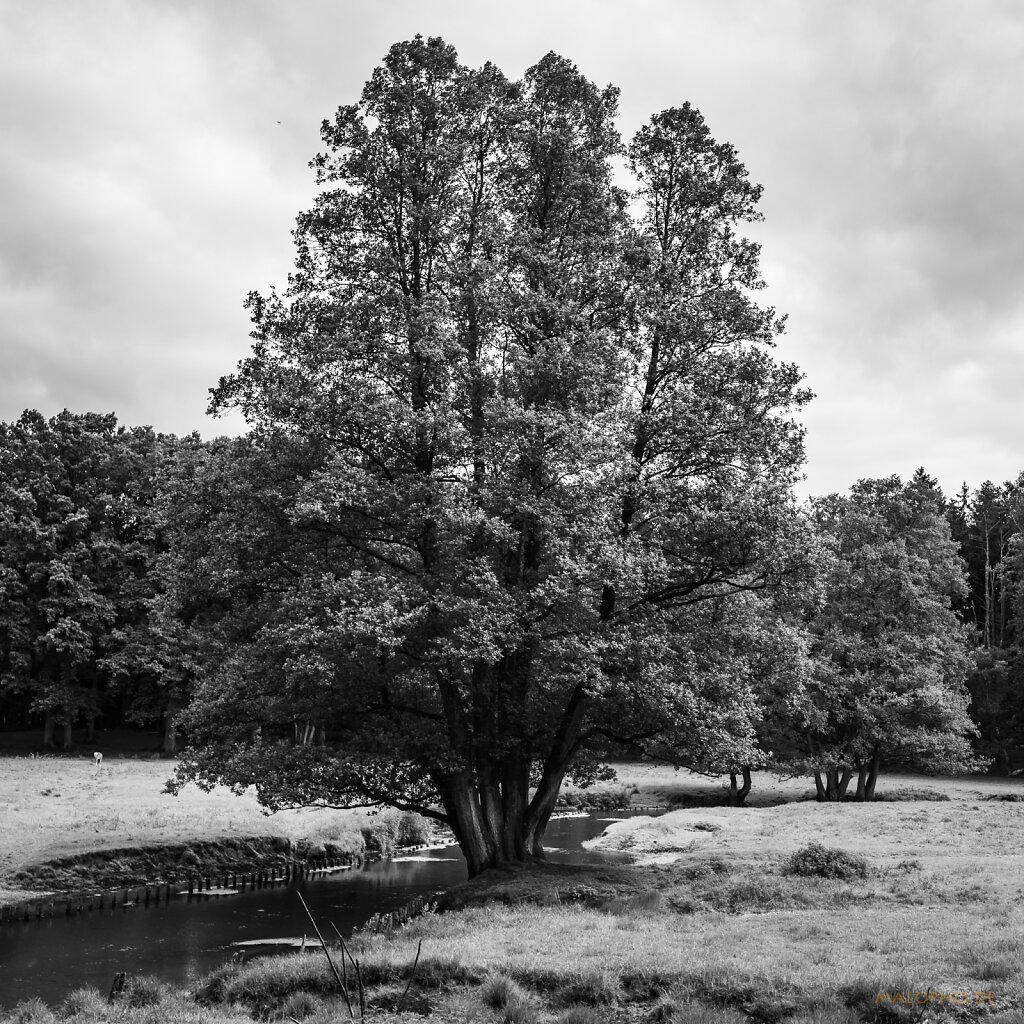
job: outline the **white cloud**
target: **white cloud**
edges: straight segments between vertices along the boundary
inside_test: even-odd
[[[941,0],[841,2],[837,0],[672,0],[524,2],[517,5],[401,0],[384,4],[208,2],[9,0],[0,35],[0,106],[0,187],[6,203],[0,249],[0,419],[16,416],[24,407],[116,410],[123,422],[149,422],[164,430],[221,432],[227,425],[204,420],[207,390],[248,351],[244,293],[283,281],[291,263],[291,222],[314,192],[307,162],[319,148],[318,125],[340,102],[351,102],[391,43],[417,33],[445,35],[469,64],[491,59],[516,76],[551,48],[572,58],[593,79],[622,86],[621,125],[627,136],[654,111],[689,100],[703,111],[715,136],[733,142],[765,192],[762,240],[769,300],[791,316],[781,356],[802,366],[819,397],[807,412],[810,490],[842,489],[858,477],[910,472],[922,462],[950,491],[961,481],[1014,476],[1024,465],[1015,441],[1024,362],[1023,249],[1018,240],[1024,205],[1019,169],[1024,155],[1024,12],[1011,0],[976,6]]]

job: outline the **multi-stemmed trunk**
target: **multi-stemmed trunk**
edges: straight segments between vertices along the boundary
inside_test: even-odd
[[[484,756],[473,769],[465,767],[457,771],[434,775],[434,782],[440,797],[446,820],[466,858],[471,878],[489,868],[520,864],[544,857],[543,837],[558,797],[563,780],[577,750],[586,705],[586,687],[579,683],[568,701],[541,767],[536,789],[530,793],[532,759],[528,752],[506,754],[503,758]]]
[[[873,801],[880,765],[880,746],[876,744],[869,759],[865,761],[857,761],[854,767],[847,765],[829,768],[823,773],[819,770],[814,773],[817,802],[834,802],[848,799],[848,788],[855,771],[857,777],[856,788],[852,799],[859,801]]]
[[[814,778],[816,790],[816,799],[820,802],[837,802],[846,799],[849,784],[853,776],[853,769],[849,766],[839,766],[826,769],[823,780],[821,771],[814,772]]]
[[[738,783],[736,772],[730,772],[730,778],[729,801],[730,806],[741,807],[745,805],[745,801],[750,791],[752,783],[751,776],[751,768],[748,764],[741,767],[741,773],[743,781],[742,787]]]

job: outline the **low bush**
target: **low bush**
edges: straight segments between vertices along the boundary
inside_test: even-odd
[[[634,788],[627,786],[619,786],[597,790],[580,790],[568,789],[560,792],[555,810],[588,811],[608,811],[628,808],[631,804]]]
[[[804,877],[818,877],[830,879],[850,880],[855,878],[864,879],[868,873],[868,862],[863,858],[846,852],[837,848],[827,848],[815,841],[807,846],[795,852],[787,861],[783,869],[786,874]]]
[[[692,881],[701,880],[716,876],[724,876],[730,874],[731,866],[719,856],[713,856],[708,858],[695,861],[686,865],[679,870],[679,877]]]
[[[367,850],[387,856],[402,846],[426,845],[432,840],[432,831],[429,821],[421,815],[397,810],[393,808],[385,808],[369,816],[361,826],[363,841]]]
[[[433,835],[432,827],[428,819],[417,813],[405,812],[402,816],[399,831],[399,842],[401,846],[416,846],[427,845],[432,841]]]
[[[873,798],[874,802],[911,802],[916,801],[947,802],[952,798],[947,794],[933,789],[922,787],[900,787],[893,789],[888,789],[883,792],[875,794]]]

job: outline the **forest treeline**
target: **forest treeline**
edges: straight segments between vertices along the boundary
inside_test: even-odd
[[[1024,477],[946,496],[922,468],[907,483],[894,478],[858,482],[847,494],[811,499],[801,510],[810,556],[799,599],[774,602],[769,588],[700,608],[688,625],[696,684],[687,683],[688,716],[674,742],[663,734],[645,752],[711,774],[731,775],[737,801],[745,797],[751,768],[767,767],[814,776],[822,799],[855,794],[869,799],[881,765],[900,765],[934,771],[962,771],[987,765],[1000,774],[1016,768],[1024,740],[1024,550]],[[264,504],[265,521],[254,523],[254,495],[275,493],[274,466],[256,461],[250,439],[179,437],[118,425],[114,415],[64,413],[49,419],[32,410],[0,428],[0,730],[38,729],[40,746],[71,748],[76,728],[159,727],[163,753],[176,753],[178,720],[209,660],[222,660],[243,602],[258,633],[262,605],[279,585],[274,567],[287,566],[290,522],[273,523],[283,505]],[[297,705],[289,740],[301,746],[325,740],[335,723]]]

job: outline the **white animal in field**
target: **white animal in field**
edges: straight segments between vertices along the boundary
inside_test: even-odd
[[[102,752],[96,751],[93,755],[94,762],[94,766],[97,770],[101,768],[102,764],[103,756]]]

